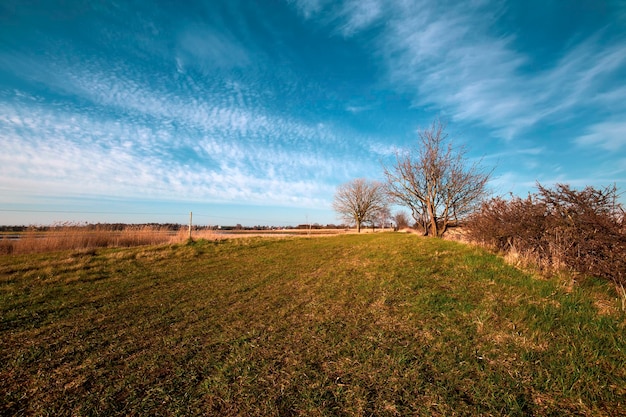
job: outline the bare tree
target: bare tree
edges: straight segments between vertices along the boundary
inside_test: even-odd
[[[409,218],[406,212],[402,211],[399,211],[395,213],[393,217],[393,221],[395,222],[395,226],[398,230],[403,229],[409,227]]]
[[[371,215],[368,220],[372,226],[373,231],[378,223],[380,228],[384,229],[390,218],[391,214],[389,207],[386,204],[373,211]]]
[[[445,124],[436,120],[429,129],[418,131],[419,138],[417,146],[405,152],[396,152],[396,161],[392,167],[384,167],[389,196],[396,202],[409,208],[415,221],[423,227],[425,236],[441,237],[447,231],[448,227],[471,212],[486,194],[486,186],[492,172],[485,173],[477,163],[469,165],[465,157],[466,151],[465,147],[454,148],[448,140],[448,136],[445,132]]]
[[[358,232],[360,233],[362,223],[369,221],[387,205],[385,189],[382,183],[359,178],[343,184],[338,187],[334,197],[333,208],[343,219],[349,222],[355,221]]]

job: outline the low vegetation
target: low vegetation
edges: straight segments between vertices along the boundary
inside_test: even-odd
[[[620,309],[614,287],[601,280],[587,279],[575,287],[556,279],[535,278],[504,263],[502,259],[481,249],[439,239],[426,239],[406,234],[380,233],[319,238],[248,238],[146,247],[70,251],[32,255],[0,256],[0,415],[264,415],[348,416],[367,415],[626,415],[626,318]]]
[[[550,273],[564,271],[570,274],[592,275],[612,281],[622,296],[623,307],[626,307],[626,222],[624,208],[618,201],[619,194],[615,186],[603,188],[587,187],[581,190],[575,190],[566,185],[558,184],[552,189],[538,185],[538,192],[523,199],[515,197],[509,200],[495,198],[484,203],[467,224],[468,236],[472,239],[505,254],[514,255],[528,265]]]
[[[46,227],[12,228],[17,230],[4,231],[0,233],[0,254],[17,254],[40,253],[65,250],[75,250],[114,247],[126,247],[167,243],[179,243],[188,238],[188,231],[179,225],[138,225],[104,224],[86,225],[65,224]],[[200,232],[195,231],[196,237],[201,232],[204,236],[211,231],[204,230]]]
[[[119,224],[87,224],[83,225],[67,224],[52,226],[30,227],[17,226],[0,227],[0,255],[39,253],[67,250],[86,250],[100,248],[112,248],[142,246],[149,245],[182,243],[190,238],[188,227],[177,224],[141,224],[137,225]],[[193,226],[191,235],[191,239],[206,239],[213,240],[228,237],[265,236],[332,235],[350,232],[346,225],[337,226],[333,225],[321,226],[316,224],[285,228],[264,226],[244,227],[240,225],[223,227]]]

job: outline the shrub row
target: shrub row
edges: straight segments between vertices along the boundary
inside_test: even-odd
[[[483,203],[479,210],[468,220],[468,234],[471,239],[505,253],[515,253],[533,261],[540,268],[554,270],[566,270],[609,279],[619,286],[626,286],[626,226],[623,206],[618,201],[619,194],[616,186],[601,188],[587,187],[582,190],[574,190],[567,185],[557,184],[552,190],[537,184],[538,192],[524,199],[516,197],[507,200],[498,197]]]

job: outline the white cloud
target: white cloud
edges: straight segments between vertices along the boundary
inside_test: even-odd
[[[546,147],[531,146],[533,147],[521,148],[514,148],[503,151],[502,152],[492,153],[484,156],[484,159],[514,158],[521,156],[537,156],[542,154],[546,152]]]
[[[347,111],[353,114],[357,114],[375,109],[378,105],[377,104],[373,104],[361,105],[352,104],[346,106],[346,111]]]
[[[96,78],[74,76],[68,86],[97,103],[122,111],[126,116],[108,118],[104,115],[80,111],[69,104],[53,109],[19,100],[10,103],[0,102],[0,128],[3,132],[4,153],[0,158],[0,187],[10,190],[12,194],[106,196],[196,200],[264,204],[326,206],[329,194],[329,184],[335,176],[350,176],[350,170],[361,169],[353,162],[345,161],[341,149],[348,147],[331,125],[307,124],[239,108],[212,106],[205,101],[189,100],[170,94],[160,96],[136,85],[126,93],[126,80],[110,76],[104,83]],[[196,153],[196,161],[180,160],[177,154],[179,148],[188,148]],[[174,119],[182,128],[173,129],[169,119]],[[108,93],[103,84],[110,86]]]
[[[370,151],[377,155],[383,156],[384,157],[396,155],[403,150],[395,145],[386,143],[380,143],[372,142],[369,147]]]
[[[598,105],[608,108],[621,113],[626,113],[626,85],[621,87],[615,88],[605,92],[595,95],[592,99],[592,103]]]
[[[319,13],[324,7],[328,2],[330,0],[288,0],[288,2],[292,4],[296,7],[300,14],[304,15],[304,18],[308,19]]]
[[[626,121],[621,120],[617,121],[608,121],[595,124],[589,127],[588,133],[577,138],[575,141],[578,145],[583,146],[599,147],[605,150],[613,152],[620,151],[622,147],[626,147]]]
[[[346,21],[343,25],[342,32],[345,36],[350,36],[355,33],[368,27],[382,16],[382,6],[379,0],[347,0],[343,6],[343,12],[346,17]]]
[[[489,187],[494,195],[505,196],[512,194],[522,196],[535,186],[535,181],[528,181],[528,178],[516,172],[511,171],[507,171],[498,175],[494,175],[489,182]]]
[[[159,123],[167,123],[174,121],[187,129],[201,131],[203,135],[218,136],[231,140],[253,142],[257,141],[266,142],[268,137],[286,146],[298,146],[304,148],[333,146],[343,148],[344,139],[330,127],[270,114],[263,110],[245,106],[246,99],[242,96],[244,88],[235,82],[228,85],[233,91],[224,91],[199,90],[192,96],[154,87],[148,88],[137,81],[133,74],[117,75],[115,70],[105,72],[100,69],[100,65],[94,65],[89,68],[80,68],[70,67],[63,71],[69,75],[65,82],[57,87],[87,99],[98,105],[109,107],[122,112],[131,117],[151,117]]]
[[[576,107],[581,108],[590,105],[619,103],[622,99],[626,99],[626,92],[622,89],[613,89],[613,85],[609,81],[613,74],[626,67],[626,49],[623,45],[603,46],[599,44],[593,38],[577,46],[564,55],[553,68],[535,78],[529,80],[533,85],[532,91],[537,91],[537,104],[542,107],[543,116],[563,114],[568,110]]]
[[[250,60],[246,51],[240,44],[226,33],[215,31],[205,26],[195,25],[190,25],[185,28],[183,32],[179,35],[178,44],[179,56],[176,57],[177,66],[180,60],[180,67],[197,66],[202,69],[211,68],[228,68],[249,65]]]
[[[454,120],[478,122],[497,128],[502,136],[511,137],[519,130],[535,122],[536,117],[529,117],[531,108],[535,104],[533,95],[526,91],[528,82],[519,74],[519,69],[525,62],[525,58],[510,47],[512,38],[493,38],[488,35],[487,29],[494,18],[491,14],[461,6],[441,9],[425,5],[400,12],[391,23],[382,43],[381,52],[386,59],[389,74],[393,83],[401,86],[414,94],[417,106],[435,105],[453,116]]]

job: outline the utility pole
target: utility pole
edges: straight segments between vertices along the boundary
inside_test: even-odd
[[[307,236],[310,236],[311,228],[311,226],[308,219],[308,213],[306,216],[307,227],[308,226]]]
[[[193,239],[192,238],[192,212],[190,211],[189,219],[188,236],[189,240]]]

